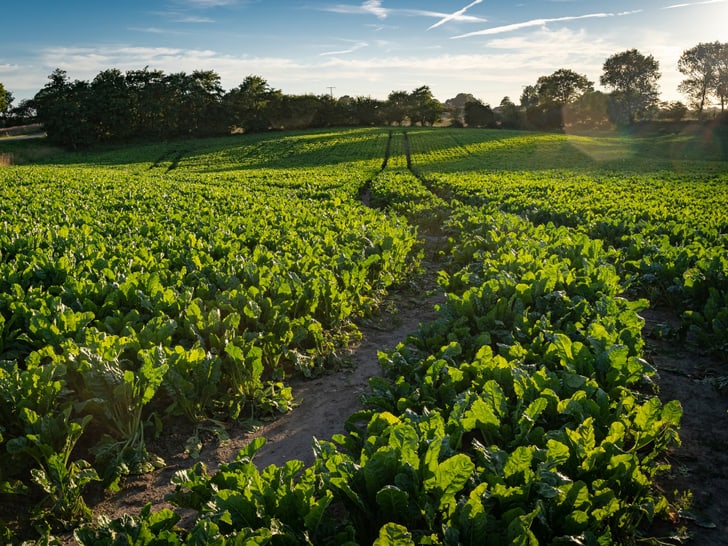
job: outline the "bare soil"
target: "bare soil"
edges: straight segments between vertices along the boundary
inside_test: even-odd
[[[684,408],[680,431],[681,446],[672,450],[668,457],[672,469],[658,480],[658,486],[668,498],[678,505],[683,504],[683,510],[675,514],[673,526],[657,523],[651,530],[655,536],[668,537],[672,534],[690,537],[690,543],[700,546],[728,545],[728,388],[718,388],[728,374],[728,365],[702,353],[699,347],[693,343],[664,338],[660,333],[676,327],[679,321],[672,312],[664,310],[650,310],[643,314],[646,321],[644,332],[648,350],[647,359],[657,368],[659,376],[656,381],[662,401],[679,400]],[[669,545],[680,543],[673,540],[664,542]]]

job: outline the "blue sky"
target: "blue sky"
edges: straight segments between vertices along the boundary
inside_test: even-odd
[[[44,85],[54,68],[66,70],[71,79],[90,80],[103,69],[161,69],[168,73],[200,69],[217,71],[226,90],[237,86],[249,74],[261,75],[274,87],[288,94],[306,93],[363,96],[385,99],[391,90],[409,90],[428,84],[437,98],[444,101],[460,92],[470,93],[494,106],[506,95],[517,103],[523,87],[563,67],[587,76],[597,87],[602,65],[609,56],[634,47],[660,61],[662,100],[685,100],[675,89],[683,76],[677,71],[677,60],[683,51],[701,42],[728,41],[728,0],[682,0],[614,1],[550,0],[511,2],[488,0],[230,0],[18,1],[4,2],[0,47],[0,81],[18,100],[31,97]]]

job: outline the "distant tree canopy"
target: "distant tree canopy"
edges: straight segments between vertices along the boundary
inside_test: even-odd
[[[433,96],[429,86],[421,86],[410,93],[403,91],[394,91],[389,94],[387,102],[384,108],[383,121],[387,124],[403,124],[405,120],[414,125],[419,124],[423,126],[432,125],[438,121],[443,111],[443,107]]]
[[[678,70],[687,77],[679,84],[679,90],[687,96],[691,104],[697,111],[701,116],[708,100],[713,96],[721,103],[721,111],[725,111],[725,104],[728,97],[728,43],[721,43],[716,41],[711,43],[701,43],[683,52],[678,62]]]
[[[191,74],[179,73],[166,75],[162,72],[145,68],[122,74],[119,70],[111,69],[99,73],[92,82],[70,81],[65,71],[56,69],[50,76],[48,82],[35,96],[33,100],[39,121],[43,123],[50,141],[73,148],[88,146],[99,142],[122,141],[133,139],[156,139],[186,136],[207,136],[221,133],[226,125],[221,104],[223,93],[218,75],[210,71],[196,71]]]
[[[75,149],[97,143],[207,136],[242,132],[334,126],[411,125],[434,125],[446,111],[453,123],[477,127],[522,128],[544,130],[561,130],[568,126],[599,128],[612,124],[625,125],[652,118],[680,120],[688,111],[682,103],[659,103],[659,63],[650,55],[632,49],[611,56],[603,64],[600,83],[611,91],[607,93],[594,90],[594,84],[585,76],[564,67],[540,78],[534,84],[523,86],[519,107],[506,96],[496,109],[481,102],[471,94],[461,93],[443,105],[435,99],[430,88],[424,85],[411,91],[393,90],[385,101],[364,97],[343,97],[338,100],[329,95],[285,95],[259,76],[249,75],[236,87],[226,92],[222,87],[220,77],[213,71],[182,72],[169,74],[148,67],[123,73],[117,69],[102,70],[92,81],[71,81],[65,71],[58,69],[52,72],[46,85],[32,98],[11,109],[13,97],[0,82],[0,124],[40,121],[52,141]],[[682,53],[677,66],[686,77],[679,87],[700,115],[714,98],[724,111],[728,97],[728,43],[700,43]]]
[[[609,96],[602,92],[593,90],[584,93],[564,109],[564,124],[576,127],[595,129],[604,128],[610,125],[608,114]]]
[[[526,119],[530,127],[549,130],[564,128],[566,111],[579,101],[583,95],[593,92],[593,83],[585,76],[568,69],[559,69],[550,75],[539,77],[535,85],[524,86],[520,101],[526,113]],[[569,117],[573,117],[572,110]]]
[[[632,49],[614,55],[608,58],[603,65],[603,73],[600,79],[602,85],[613,89],[609,106],[610,117],[615,123],[632,125],[636,120],[648,118],[651,111],[657,106],[659,98],[658,81],[661,75],[659,71],[659,62],[651,55],[645,56],[636,49]]]
[[[489,105],[485,104],[478,100],[470,100],[464,104],[464,122],[469,127],[493,128],[497,127],[497,119],[495,114]]]
[[[4,121],[11,106],[14,99],[12,93],[11,93],[5,89],[4,85],[0,81],[0,120]]]
[[[263,77],[253,75],[247,76],[240,85],[227,92],[223,90],[219,76],[214,71],[195,71],[189,74],[183,72],[170,74],[145,68],[124,73],[116,69],[103,70],[90,82],[70,79],[65,71],[57,69],[50,75],[47,84],[33,97],[32,104],[51,141],[72,148],[86,147],[97,143],[222,135],[237,130],[247,132],[283,128],[393,124],[432,125],[439,120],[443,107],[433,96],[429,87],[422,86],[410,92],[403,91],[393,92],[386,103],[366,97],[335,99],[328,95],[289,96],[271,87]]]
[[[543,76],[539,78],[536,84],[536,90],[540,104],[552,104],[563,106],[574,103],[582,95],[587,92],[593,91],[593,83],[585,76],[568,69],[560,69],[548,76]]]

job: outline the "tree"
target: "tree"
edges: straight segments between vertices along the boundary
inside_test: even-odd
[[[719,79],[719,67],[721,52],[723,44],[716,41],[711,43],[701,43],[683,52],[678,61],[678,70],[687,77],[679,85],[678,90],[689,97],[690,103],[697,111],[698,115],[702,115],[706,102],[711,95],[718,95]]]
[[[537,81],[536,88],[539,104],[546,105],[551,104],[558,105],[562,107],[574,102],[582,95],[587,92],[593,91],[593,83],[585,76],[568,69],[560,69],[548,76],[542,76]]]
[[[132,125],[136,136],[142,138],[152,138],[156,139],[164,137],[163,111],[161,107],[164,97],[164,73],[160,70],[150,70],[146,67],[141,70],[126,71],[126,78],[131,98],[131,109]]]
[[[718,53],[718,59],[716,69],[717,73],[716,92],[717,97],[721,105],[721,111],[725,113],[726,103],[728,100],[728,43],[724,43],[720,45]]]
[[[585,94],[593,91],[593,83],[585,76],[568,69],[559,69],[550,75],[539,77],[535,85],[531,85],[524,87],[521,97],[521,104],[526,112],[526,118],[530,126],[544,130],[562,129],[565,123],[565,110],[571,107]]]
[[[681,121],[684,118],[688,111],[688,107],[678,100],[673,102],[662,102],[660,105],[660,109],[658,114],[661,119],[677,122]]]
[[[408,100],[409,105],[408,114],[411,124],[419,123],[423,126],[428,125],[432,125],[439,120],[441,114],[443,109],[442,105],[434,98],[430,89],[428,86],[421,86],[412,91]]]
[[[522,108],[527,109],[531,107],[537,106],[539,102],[539,98],[537,88],[535,85],[526,85],[523,89],[520,99],[520,103]]]
[[[475,127],[496,128],[496,117],[490,106],[478,100],[471,100],[466,102],[464,108],[464,122],[469,127]]]
[[[409,94],[405,91],[392,91],[388,96],[385,108],[384,120],[388,124],[397,124],[401,125],[408,116],[409,98]]]
[[[592,129],[603,128],[609,124],[608,109],[608,104],[609,100],[607,95],[600,91],[589,91],[580,96],[577,100],[566,108],[564,114],[564,120],[566,124],[583,128],[588,128]]]
[[[88,107],[91,96],[88,83],[83,81],[70,81],[66,72],[57,68],[49,77],[49,82],[35,95],[33,102],[37,111],[38,120],[42,123],[50,141],[75,149],[88,146],[94,142],[96,137],[95,130],[88,117]]]
[[[383,103],[370,97],[357,97],[349,102],[349,108],[353,123],[357,125],[368,126],[376,125],[380,123],[383,109]]]
[[[8,112],[10,111],[12,103],[14,98],[11,92],[7,91],[0,81],[0,118],[4,121],[6,120]]]
[[[12,108],[10,112],[13,124],[22,125],[35,122],[36,116],[36,112],[34,102],[30,99],[23,99],[17,106]]]
[[[222,132],[225,124],[222,119],[222,98],[224,93],[219,75],[213,71],[196,70],[191,74],[182,73],[169,75],[165,80],[167,87],[167,94],[171,102],[167,106],[167,116],[174,121],[170,130],[184,136],[207,136]]]
[[[460,92],[454,97],[445,101],[444,105],[443,112],[449,115],[451,119],[451,123],[462,126],[464,119],[464,113],[465,105],[470,101],[479,102],[471,93],[464,93]]]
[[[603,73],[600,79],[601,84],[612,89],[610,104],[610,109],[613,120],[619,123],[625,122],[631,125],[638,119],[643,118],[656,106],[659,98],[658,81],[661,75],[659,71],[659,63],[652,55],[646,56],[634,48],[614,55],[608,58],[603,65]]]
[[[127,79],[118,69],[109,69],[99,73],[91,83],[90,90],[94,98],[88,106],[88,114],[91,121],[96,128],[97,137],[99,141],[110,140],[119,140],[129,137],[133,130],[131,113],[132,107],[132,101]]]
[[[246,132],[267,130],[271,125],[271,113],[269,109],[272,102],[280,98],[281,92],[272,88],[263,77],[255,75],[248,75],[240,85],[226,94],[223,101],[233,125],[241,128]]]
[[[516,105],[511,100],[508,96],[504,96],[497,110],[498,119],[502,128],[513,129],[519,129],[523,127],[524,123],[522,117],[522,113]]]

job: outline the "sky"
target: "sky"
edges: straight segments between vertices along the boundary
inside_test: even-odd
[[[633,48],[658,60],[662,76],[660,82],[661,100],[686,100],[676,88],[684,76],[676,69],[681,52],[703,42],[728,42],[728,0],[667,0],[627,1],[546,0],[513,2],[489,0],[176,0],[50,0],[28,1],[9,0],[3,4],[0,34],[0,82],[18,101],[35,96],[57,67],[66,71],[71,80],[92,80],[99,72],[113,67],[121,70],[160,69],[167,73],[215,70],[227,91],[239,85],[247,75],[258,75],[285,94],[319,94],[366,96],[385,100],[391,91],[409,91],[426,84],[438,100],[445,101],[462,91],[496,107],[506,95],[518,104],[524,86],[535,84],[537,79],[563,68],[585,75],[597,88],[606,58]]]

